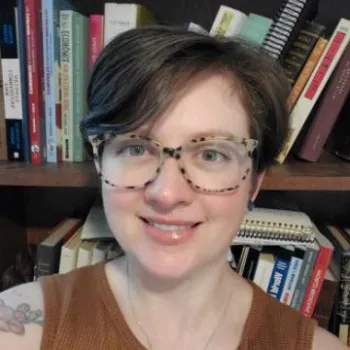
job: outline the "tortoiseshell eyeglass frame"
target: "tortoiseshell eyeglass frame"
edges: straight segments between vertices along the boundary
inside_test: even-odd
[[[146,136],[137,134],[132,134],[127,136],[123,136],[123,140],[136,139],[142,139],[152,143],[160,150],[160,160],[158,168],[156,169],[154,177],[143,184],[138,186],[121,186],[113,183],[104,177],[101,170],[100,161],[99,148],[103,142],[110,140],[111,138],[118,137],[115,133],[108,133],[100,135],[89,136],[89,141],[92,146],[94,160],[97,172],[102,181],[111,187],[127,189],[137,189],[144,188],[155,180],[161,169],[166,158],[169,157],[174,158],[178,163],[181,172],[186,181],[194,190],[209,193],[229,193],[237,191],[240,185],[239,184],[233,187],[210,190],[194,184],[187,173],[181,159],[181,153],[183,149],[183,145],[176,148],[164,147],[161,143]],[[218,140],[230,141],[234,143],[243,145],[247,151],[247,156],[251,161],[251,166],[246,168],[241,179],[241,182],[245,180],[250,172],[254,161],[253,157],[254,151],[258,145],[258,141],[254,139],[222,136],[208,136],[191,139],[187,144]]]

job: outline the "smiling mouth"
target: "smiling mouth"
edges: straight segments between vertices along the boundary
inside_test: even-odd
[[[198,222],[191,224],[167,224],[161,223],[154,221],[143,218],[145,217],[140,217],[141,220],[147,224],[152,226],[158,229],[162,229],[161,230],[174,232],[175,231],[181,231],[185,230],[192,229],[199,226],[201,223],[202,222]]]

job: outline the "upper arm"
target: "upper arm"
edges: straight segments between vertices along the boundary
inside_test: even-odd
[[[320,327],[316,327],[314,334],[312,350],[330,350],[328,349],[337,350],[348,350],[349,348],[340,341],[336,336],[331,333]]]
[[[42,336],[43,310],[43,298],[41,286],[38,282],[33,282],[17,286],[0,293],[0,348],[3,350],[10,350],[14,349],[23,350],[39,350]]]

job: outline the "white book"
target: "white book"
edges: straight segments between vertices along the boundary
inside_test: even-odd
[[[326,47],[310,77],[299,98],[291,112],[290,119],[289,132],[282,150],[276,159],[278,163],[283,163],[297,138],[312,109],[327,83],[346,48],[350,40],[350,20],[342,18],[338,23]]]
[[[80,227],[72,237],[62,246],[61,251],[59,270],[60,275],[61,274],[66,273],[71,271],[77,267],[77,263],[78,253],[79,248],[82,243],[81,238],[82,227]]]
[[[221,5],[217,13],[209,33],[209,35],[217,37],[233,37],[238,35],[248,15],[240,11],[224,5]]]
[[[104,47],[117,35],[128,30],[147,24],[155,23],[155,19],[145,6],[139,4],[113,3],[105,3],[104,10]]]
[[[97,244],[99,242],[95,242],[85,241],[80,245],[78,253],[77,265],[77,268],[85,266],[91,265],[92,259],[92,252],[94,248]]]
[[[261,252],[259,256],[259,257],[256,269],[253,280],[254,283],[259,286],[262,290],[267,291],[270,279],[275,262],[275,258],[273,254],[271,253]]]

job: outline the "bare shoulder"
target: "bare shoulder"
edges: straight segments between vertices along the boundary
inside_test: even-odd
[[[36,282],[29,283],[17,286],[0,293],[0,344],[2,350],[18,349],[19,350],[39,350],[41,341],[43,320],[43,296],[40,284]]]
[[[343,344],[341,342],[338,338],[331,333],[320,327],[316,327],[314,335],[312,350],[330,350],[328,349],[337,350],[348,350],[349,348]]]

